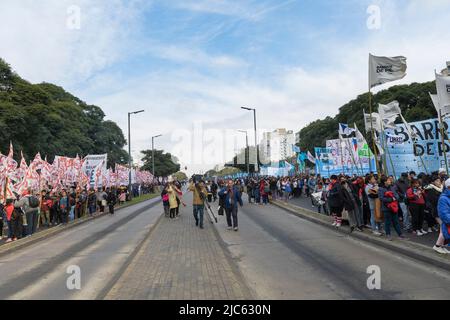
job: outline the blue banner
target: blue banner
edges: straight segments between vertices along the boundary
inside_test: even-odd
[[[387,167],[389,174],[394,174],[398,177],[402,172],[415,171],[418,175],[420,172],[429,173],[439,170],[439,168],[446,168],[444,153],[444,147],[442,143],[438,118],[415,122],[410,123],[412,132],[416,134],[416,147],[404,124],[397,125],[395,130],[385,130],[388,136],[387,143],[388,141],[386,156]],[[447,159],[450,159],[450,152],[449,130],[450,120],[444,120],[444,137],[447,153]],[[395,140],[390,137],[395,135]]]

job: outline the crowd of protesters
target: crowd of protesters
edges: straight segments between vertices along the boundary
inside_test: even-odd
[[[406,233],[419,237],[431,233],[436,233],[437,240],[432,249],[441,254],[449,254],[446,244],[450,238],[450,180],[444,168],[430,174],[421,173],[417,175],[414,171],[404,173],[397,179],[392,176],[369,174],[364,176],[334,175],[327,178],[312,174],[302,174],[291,177],[254,177],[242,179],[236,179],[234,183],[243,191],[245,187],[248,197],[248,202],[266,206],[271,199],[284,201],[305,196],[310,198],[312,207],[317,208],[317,212],[328,215],[333,218],[332,224],[337,228],[342,227],[343,219],[348,220],[351,232],[369,229],[375,236],[384,236],[389,240],[393,240],[392,233],[392,227],[400,240],[407,240]]]
[[[0,199],[0,239],[6,239],[7,243],[26,237],[30,237],[40,228],[48,228],[60,225],[64,225],[74,220],[103,213],[107,210],[110,214],[114,214],[114,209],[118,204],[123,205],[126,201],[130,200],[130,192],[127,186],[116,187],[108,188],[104,187],[97,190],[91,189],[85,189],[81,190],[75,186],[71,188],[63,189],[59,192],[54,192],[43,190],[40,193],[30,188],[25,191],[22,195],[15,194],[15,199]],[[131,193],[133,197],[154,192],[154,185],[148,184],[133,185]]]

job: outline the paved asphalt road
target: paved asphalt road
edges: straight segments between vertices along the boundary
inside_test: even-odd
[[[264,206],[246,203],[239,213],[240,232],[226,230],[225,218],[221,217],[218,225],[218,229],[255,296],[262,299],[450,299],[450,273],[400,256],[369,244],[361,242],[327,228],[302,219],[272,205]],[[368,267],[374,265],[379,266],[381,271],[381,290],[369,290],[366,283],[369,276],[366,272]]]
[[[135,248],[145,237],[152,226],[161,214],[162,209],[159,203],[152,207],[159,199],[154,199],[117,211],[115,215],[102,217],[73,228],[33,245],[0,257],[0,299],[95,299],[103,290],[107,290],[110,282],[119,271]],[[68,277],[67,268],[72,265],[80,266],[81,276],[81,290],[68,290],[66,284]]]
[[[239,212],[240,228],[238,232],[226,230],[225,218],[221,216],[216,227],[223,240],[218,241],[231,252],[230,263],[235,263],[253,297],[264,299],[450,299],[450,273],[353,239],[293,215],[277,207],[246,204]],[[141,256],[146,246],[138,247],[161,214],[161,203],[151,208],[156,199],[120,211],[114,216],[108,216],[86,223],[43,241],[0,258],[0,299],[94,299],[105,296],[122,277],[131,275],[122,272],[124,267]],[[81,269],[81,290],[67,290],[66,283],[68,276],[67,267],[71,265],[78,265]],[[369,275],[365,272],[370,265],[379,266],[381,271],[381,290],[369,290],[366,285]],[[158,225],[150,237],[157,236],[160,227],[171,228],[166,222]],[[130,281],[139,282],[143,279],[140,273],[133,273]],[[184,218],[188,218],[190,213],[186,211],[186,215],[173,226],[179,228]],[[129,259],[136,248],[140,248],[134,259]],[[185,268],[176,268],[171,271],[183,273]],[[188,226],[183,233],[192,237]],[[180,245],[184,239],[177,239]]]

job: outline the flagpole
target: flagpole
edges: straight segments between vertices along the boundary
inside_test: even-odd
[[[369,83],[369,90],[368,94],[369,98],[369,112],[370,116],[371,132],[372,141],[374,152],[375,162],[376,166],[377,174],[381,175],[381,170],[379,169],[378,156],[377,150],[376,147],[374,131],[373,127],[372,112],[372,97],[370,85]]]
[[[345,175],[344,162],[343,158],[342,143],[341,135],[339,133],[339,141],[341,157],[342,170],[344,175]]]
[[[382,139],[384,140],[384,144],[385,154],[387,153],[392,169],[393,174],[394,176],[394,180],[397,180],[397,176],[395,171],[391,155],[389,149],[387,145],[387,142],[385,130],[383,123],[383,121],[381,121],[382,131],[382,135],[383,133]],[[386,173],[389,174],[388,169],[386,158],[386,155],[385,157]]]
[[[445,143],[444,132],[444,125],[443,123],[442,112],[440,108],[439,112],[440,126],[440,130],[442,145],[444,155],[446,170],[448,176],[449,172],[447,158],[447,147]]]
[[[400,114],[400,116],[404,124],[413,143],[413,152],[416,157],[417,157],[416,153],[416,149],[417,143],[416,139],[413,135],[409,128],[408,124],[404,118],[402,114]],[[420,159],[423,166],[427,174],[428,174],[428,171],[424,161],[421,155],[418,155],[419,159]]]
[[[367,140],[367,133],[366,122],[365,109],[363,109],[363,117],[365,132],[366,137],[365,137]],[[370,148],[368,145],[369,149],[369,171],[372,172],[372,166],[371,159],[372,157],[371,158],[372,151],[371,153]],[[371,120],[372,122],[372,119]]]

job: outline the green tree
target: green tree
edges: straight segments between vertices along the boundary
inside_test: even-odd
[[[38,151],[50,161],[54,160],[54,155],[62,155],[72,157],[93,154],[108,153],[109,165],[113,167],[115,163],[127,163],[128,155],[123,149],[126,143],[124,136],[120,128],[113,122],[104,120],[105,115],[100,107],[87,104],[78,98],[67,92],[63,88],[50,83],[32,84],[20,78],[10,67],[6,62],[0,59],[0,129],[2,133],[0,137],[0,150],[4,153],[8,151],[10,141],[12,141],[16,151],[22,150],[26,159],[31,160]],[[20,152],[15,152],[15,159],[19,160]]]
[[[154,155],[155,172],[155,176],[168,176],[177,172],[180,170],[180,165],[178,164],[178,160],[169,153],[164,153],[163,150],[155,150]],[[143,160],[144,164],[141,169],[146,170],[152,172],[153,165],[152,156],[152,150],[144,150],[140,152],[144,155]]]

